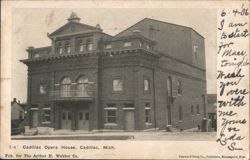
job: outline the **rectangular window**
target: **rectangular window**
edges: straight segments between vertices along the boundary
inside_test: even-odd
[[[150,107],[146,107],[145,110],[145,123],[151,123],[151,108]]]
[[[196,45],[193,46],[193,51],[195,59],[197,59],[198,55],[198,46]]]
[[[93,44],[88,44],[87,47],[87,51],[92,51],[93,49]]]
[[[177,82],[177,93],[180,95],[182,95],[182,83],[179,79]]]
[[[132,46],[132,43],[130,42],[125,42],[124,45],[124,47],[128,47]]]
[[[200,114],[200,110],[199,105],[196,106],[197,112],[197,114]]]
[[[116,118],[117,114],[116,116],[117,112],[116,114],[117,111],[116,104],[110,103],[112,104],[107,104],[107,107],[105,108],[106,112],[106,123],[117,123],[117,119]]]
[[[105,47],[105,49],[111,49],[112,47],[112,45],[110,44],[106,44]]]
[[[83,120],[83,113],[81,112],[80,111],[78,116],[80,116],[78,118],[79,120]]]
[[[19,117],[20,121],[22,119],[24,119],[24,115],[23,111],[19,111]]]
[[[50,122],[51,121],[50,116],[50,108],[44,108],[43,111],[44,115],[43,113],[44,117],[44,122]]]
[[[150,90],[149,81],[148,79],[144,79],[144,91],[148,92]]]
[[[87,111],[85,114],[85,120],[89,120],[89,113]]]
[[[47,85],[45,84],[40,84],[39,91],[40,89],[40,94],[47,94]]]
[[[106,122],[109,123],[116,123],[116,110],[114,109],[115,110],[111,109],[110,110],[106,110]]]
[[[179,121],[182,121],[183,119],[182,106],[179,106]]]
[[[123,91],[123,81],[120,79],[114,79],[113,82],[113,91]]]
[[[194,115],[194,107],[195,106],[191,105],[191,115]]]

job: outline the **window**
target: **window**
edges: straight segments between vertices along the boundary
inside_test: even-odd
[[[24,119],[24,112],[23,111],[19,111],[19,118],[20,120]]]
[[[182,121],[183,119],[183,115],[182,106],[179,106],[179,121]]]
[[[43,108],[43,118],[44,116],[43,122],[50,122],[50,108]]]
[[[146,91],[146,92],[150,90],[149,81],[148,79],[144,79],[144,91]]]
[[[83,97],[89,95],[87,94],[88,84],[88,78],[87,78],[84,76],[80,76],[77,81],[77,87],[76,85],[77,93],[76,95],[80,97]]]
[[[63,52],[63,47],[61,42],[59,42],[57,46],[57,53],[62,54]]]
[[[179,79],[177,82],[177,92],[180,96],[182,93],[182,83]]]
[[[78,42],[78,50],[79,52],[83,52],[84,50],[84,45],[82,40],[80,39]]]
[[[195,59],[197,59],[198,55],[198,46],[196,45],[193,46],[193,51]]]
[[[85,114],[85,120],[89,120],[89,113],[87,111]]]
[[[194,107],[195,106],[191,105],[191,115],[194,115]]]
[[[106,123],[116,123],[116,113],[117,109],[115,104],[107,104],[107,107],[105,108],[106,112]]]
[[[45,83],[41,84],[40,83],[39,91],[40,89],[40,94],[47,94],[47,84]]]
[[[200,110],[199,105],[196,106],[196,110],[197,112],[195,113],[200,114],[200,112],[199,108]]]
[[[170,77],[168,77],[167,82],[167,93],[169,97],[172,97],[172,78]]]
[[[87,39],[86,42],[86,47],[87,51],[92,51],[93,49],[93,44],[91,39]]]
[[[151,108],[149,107],[145,107],[145,123],[151,123]]]
[[[128,47],[132,46],[132,43],[130,42],[125,42],[124,45],[124,47]]]
[[[65,47],[66,53],[70,53],[71,51],[71,47],[69,42],[67,40]]]
[[[107,49],[111,49],[112,47],[112,45],[110,44],[106,44],[105,47]]]
[[[71,81],[69,77],[64,77],[61,82],[60,91],[61,98],[62,97],[69,97],[70,95]]]
[[[150,49],[150,45],[148,43],[146,46],[147,49]]]
[[[123,81],[120,79],[114,79],[113,82],[113,91],[123,91]]]
[[[79,120],[83,120],[83,113],[81,112],[79,112],[78,116],[80,117],[78,118]]]
[[[138,45],[140,46],[138,47],[142,47],[142,42],[140,40]]]

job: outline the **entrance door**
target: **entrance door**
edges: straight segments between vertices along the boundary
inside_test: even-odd
[[[65,110],[63,110],[62,113],[62,129],[72,130],[71,129],[71,122],[72,117],[71,113],[72,115],[71,111]]]
[[[126,110],[125,113],[125,130],[128,131],[134,131],[135,127],[134,116],[134,111],[132,110]]]
[[[32,127],[34,128],[38,126],[38,111],[37,110],[33,110],[32,113]]]
[[[79,110],[78,113],[78,117],[77,121],[78,119],[77,125],[78,123],[78,129],[81,130],[88,130],[89,128],[89,114],[88,110]]]
[[[168,115],[168,125],[171,125],[171,105],[168,105],[167,109]]]

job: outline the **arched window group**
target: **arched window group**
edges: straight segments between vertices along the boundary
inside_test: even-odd
[[[61,80],[60,87],[60,96],[63,97],[69,97],[74,96],[83,97],[87,96],[88,92],[87,94],[88,84],[88,78],[85,76],[81,76],[77,79],[76,83],[77,82],[75,87],[72,87],[71,83],[71,79],[67,76],[65,77]]]
[[[81,39],[80,38],[77,42],[77,51],[79,52],[88,51],[92,51],[93,49],[93,42],[91,38],[89,38],[85,40]]]

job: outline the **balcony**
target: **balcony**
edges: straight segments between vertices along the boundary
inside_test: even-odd
[[[85,100],[89,101],[93,100],[93,91],[87,91],[71,90],[66,91],[58,90],[53,90],[55,91],[50,91],[49,94],[49,98],[52,100],[59,100],[57,101],[64,100]]]

